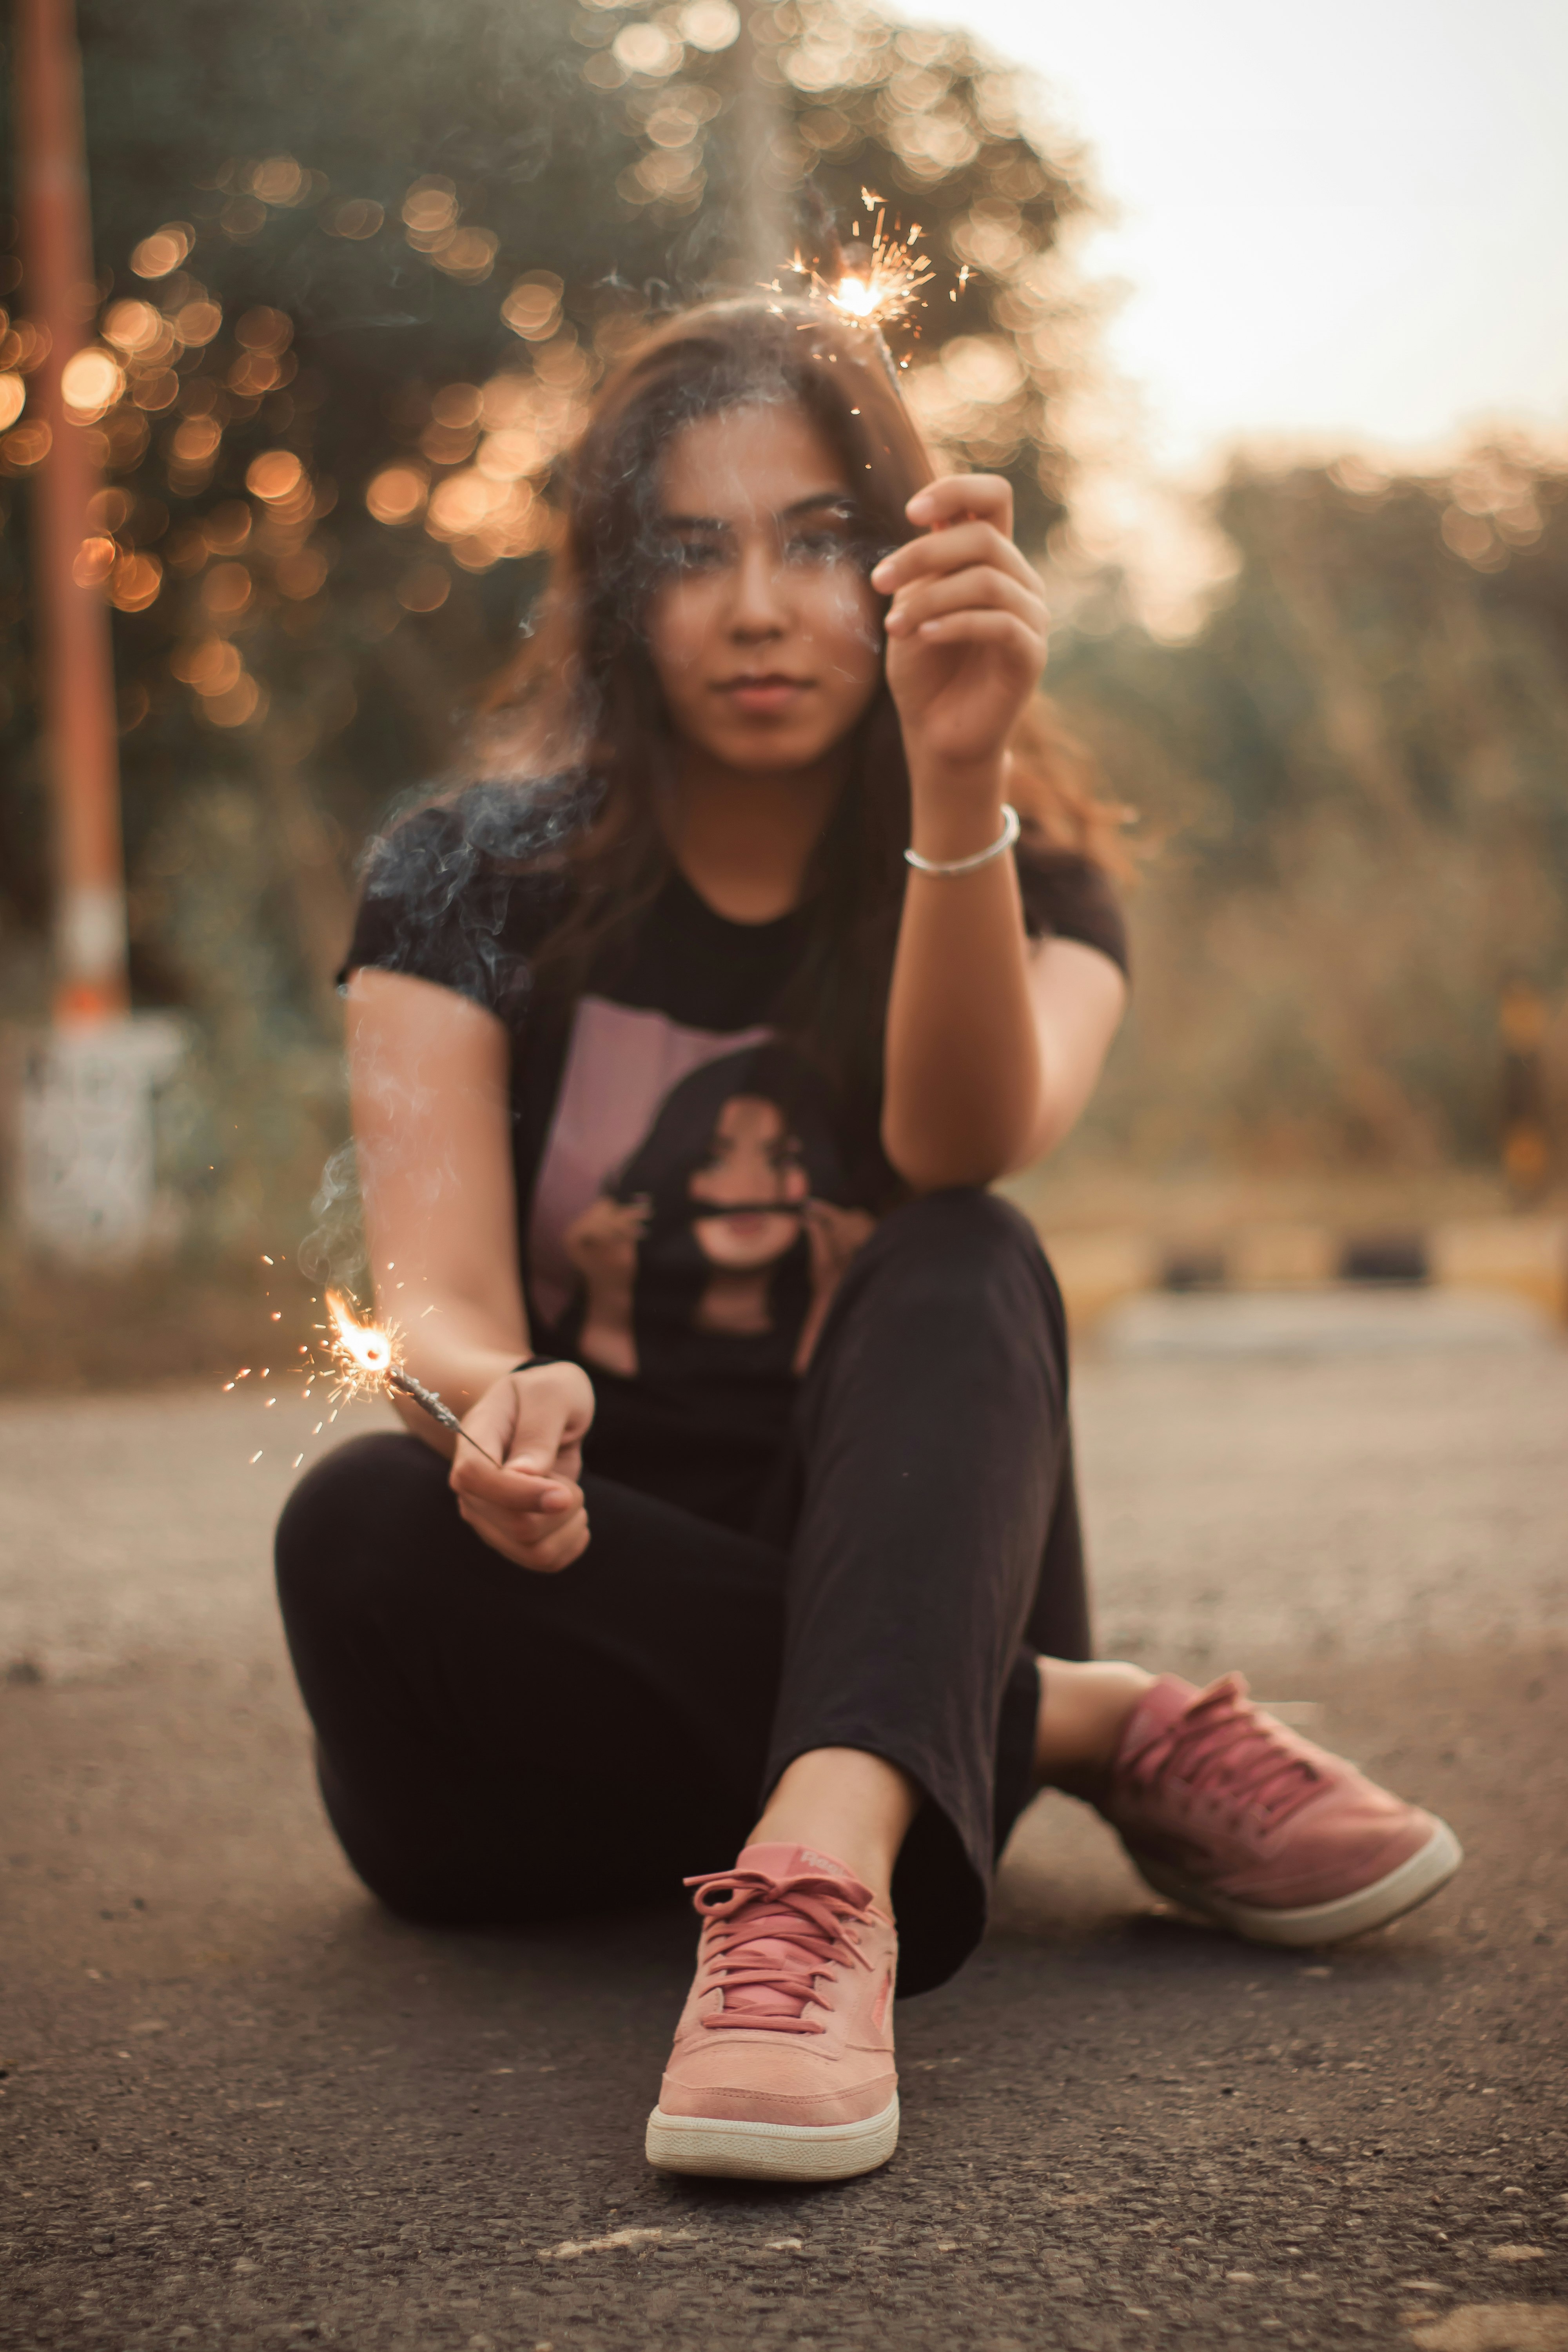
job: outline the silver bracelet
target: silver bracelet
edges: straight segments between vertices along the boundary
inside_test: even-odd
[[[1017,812],[1010,803],[1003,805],[1003,829],[996,841],[978,853],[959,860],[945,862],[931,861],[908,846],[903,853],[906,862],[912,867],[924,874],[945,877],[961,876],[978,869],[1012,848],[1020,838],[1021,824]]]

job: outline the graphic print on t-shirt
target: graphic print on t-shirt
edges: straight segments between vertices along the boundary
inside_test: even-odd
[[[660,1380],[798,1373],[804,1368],[845,1265],[873,1227],[871,1216],[845,1202],[846,1178],[824,1082],[801,1057],[764,1027],[723,1034],[685,1027],[659,1013],[584,995],[577,1004],[563,1078],[535,1190],[529,1234],[530,1285],[540,1314],[589,1362],[623,1376]]]

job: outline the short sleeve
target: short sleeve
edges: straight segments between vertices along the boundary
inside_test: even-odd
[[[366,966],[409,974],[450,989],[510,1022],[516,1019],[529,988],[531,959],[560,910],[560,885],[494,855],[472,808],[462,800],[417,810],[375,840],[365,862],[353,935],[338,980],[341,986],[353,970]]]
[[[1017,851],[1016,861],[1026,928],[1031,938],[1060,937],[1093,947],[1110,958],[1126,976],[1129,971],[1129,950],[1125,921],[1118,897],[1105,870],[1092,859],[1075,852],[1034,847],[1025,843]]]

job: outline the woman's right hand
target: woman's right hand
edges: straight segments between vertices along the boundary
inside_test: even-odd
[[[557,1572],[579,1558],[591,1539],[580,1479],[582,1443],[595,1413],[592,1382],[579,1365],[561,1362],[510,1373],[491,1386],[465,1417],[463,1426],[476,1444],[458,1441],[449,1482],[463,1518],[489,1547],[521,1566],[541,1572]],[[477,1450],[479,1446],[506,1466],[499,1469]]]

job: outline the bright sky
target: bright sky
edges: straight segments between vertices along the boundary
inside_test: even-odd
[[[1235,439],[1285,435],[1423,447],[1477,420],[1506,417],[1562,430],[1568,419],[1568,9],[1556,0],[1321,0],[1290,8],[1226,0],[900,0],[900,7],[971,30],[1047,79],[1057,117],[1089,142],[1100,186],[1121,217],[1083,248],[1089,275],[1123,280],[1129,291],[1108,332],[1110,364],[1142,393],[1146,457],[1160,471],[1187,473]]]

